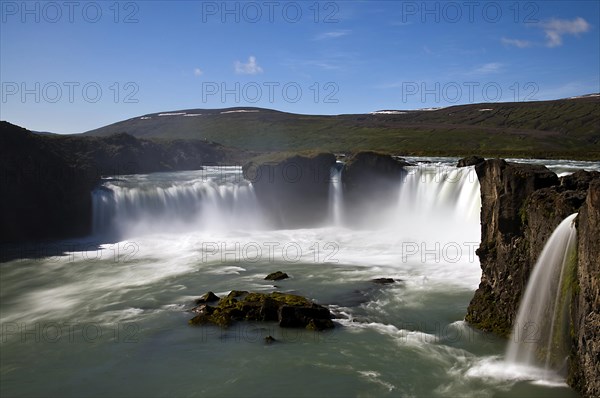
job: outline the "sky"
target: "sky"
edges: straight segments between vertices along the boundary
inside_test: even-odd
[[[486,102],[547,100],[600,92],[600,1],[543,1],[229,1],[105,1],[1,1],[0,42],[0,76],[1,86],[0,119],[34,130],[76,134],[143,114],[196,108],[261,107],[302,114],[366,113],[384,109],[416,109]]]

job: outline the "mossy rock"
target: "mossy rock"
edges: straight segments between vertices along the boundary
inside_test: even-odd
[[[281,271],[277,271],[272,273],[271,273],[264,278],[266,280],[278,281],[281,280],[289,278],[288,274]]]
[[[277,292],[269,293],[263,293],[240,291],[233,291],[227,296],[220,299],[216,305],[202,304],[192,309],[197,315],[188,322],[192,325],[204,325],[211,324],[226,328],[236,321],[271,321],[278,322],[281,327],[302,327],[312,330],[321,330],[333,328],[332,315],[326,307],[319,305],[304,297],[296,295]]]

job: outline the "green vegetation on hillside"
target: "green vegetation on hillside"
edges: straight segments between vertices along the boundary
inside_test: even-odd
[[[258,152],[315,150],[337,152],[349,152],[364,149],[392,152],[399,155],[446,156],[463,156],[475,153],[485,156],[555,158],[600,160],[600,97],[585,97],[584,98],[535,102],[478,104],[457,106],[430,111],[409,111],[399,114],[361,114],[328,116],[292,114],[259,108],[243,108],[246,112],[201,109],[178,111],[200,116],[188,117],[180,115],[164,116],[153,114],[116,123],[87,133],[91,135],[105,135],[124,131],[137,137],[190,138],[211,140],[225,145]]]

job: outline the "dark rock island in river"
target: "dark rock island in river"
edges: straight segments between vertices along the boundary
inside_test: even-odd
[[[334,324],[332,320],[333,316],[327,308],[300,296],[275,292],[269,294],[240,291],[232,291],[229,295],[223,298],[214,306],[202,304],[192,309],[197,315],[188,322],[192,325],[200,325],[211,324],[223,327],[227,327],[236,321],[271,321],[278,322],[280,327],[298,327],[313,330],[321,330],[333,328]]]

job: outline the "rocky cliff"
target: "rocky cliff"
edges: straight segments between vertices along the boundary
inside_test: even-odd
[[[344,196],[344,204],[347,224],[360,227],[361,223],[373,224],[386,214],[381,210],[397,203],[399,182],[407,172],[405,168],[409,163],[388,154],[371,151],[362,151],[354,154],[348,158],[342,171],[342,180]]]
[[[586,200],[579,212],[578,221],[578,266],[574,305],[572,309],[572,332],[573,342],[571,358],[571,369],[568,382],[587,397],[600,397],[600,342],[600,178],[596,178],[589,186]]]
[[[272,225],[282,228],[293,228],[309,226],[325,222],[328,214],[328,199],[331,168],[336,164],[336,157],[330,153],[320,153],[290,154],[282,153],[256,159],[243,165],[244,177],[252,182],[264,215]]]
[[[0,122],[0,168],[2,172],[0,188],[0,214],[2,221],[0,225],[0,242],[20,242],[47,239],[59,239],[87,235],[91,230],[91,191],[102,175],[145,173],[164,171],[199,169],[205,164],[235,164],[243,157],[243,153],[214,143],[198,140],[157,141],[141,139],[125,134],[117,134],[106,137],[39,135],[6,122]]]
[[[560,178],[543,166],[509,163],[498,158],[480,163],[475,166],[480,183],[482,203],[481,220],[481,243],[477,253],[480,259],[482,271],[481,282],[469,306],[466,320],[478,328],[506,336],[510,334],[516,318],[521,297],[526,287],[532,268],[549,236],[562,220],[572,213],[579,212],[578,223],[579,236],[577,282],[573,289],[572,322],[573,326],[573,353],[571,358],[569,382],[586,396],[596,396],[599,392],[597,377],[593,376],[598,374],[598,343],[600,339],[599,316],[599,264],[600,206],[598,189],[600,182],[600,173],[580,171],[572,175]]]

